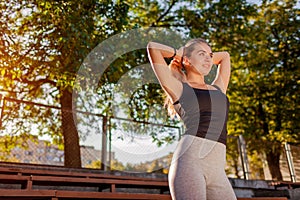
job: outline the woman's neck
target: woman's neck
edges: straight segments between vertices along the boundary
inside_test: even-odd
[[[187,75],[187,79],[186,79],[189,84],[194,87],[200,87],[200,88],[206,85],[205,80],[203,75],[199,74],[196,74],[192,73],[194,74]]]

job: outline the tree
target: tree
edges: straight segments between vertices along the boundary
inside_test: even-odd
[[[274,1],[272,2],[264,2],[260,7],[259,15],[253,25],[253,36],[257,38],[249,52],[247,61],[248,75],[248,80],[245,86],[249,89],[247,96],[251,96],[251,102],[246,104],[250,106],[246,110],[248,116],[251,112],[255,117],[250,119],[253,128],[248,132],[247,137],[252,148],[262,149],[266,156],[271,174],[273,179],[282,180],[282,176],[280,170],[279,159],[282,152],[282,145],[286,142],[299,143],[299,124],[296,119],[299,118],[299,100],[296,95],[299,94],[299,67],[298,69],[299,61],[299,34],[300,20],[295,16],[299,15],[299,9],[295,7],[297,1]],[[263,141],[258,143],[256,139]]]
[[[276,1],[270,2],[266,1],[258,7],[258,16],[254,15],[249,25],[248,34],[242,42],[246,45],[244,51],[240,55],[242,58],[233,63],[234,69],[232,75],[232,80],[229,93],[231,101],[231,118],[229,123],[231,132],[238,134],[243,134],[247,142],[247,146],[250,153],[255,155],[258,151],[261,157],[266,158],[273,179],[282,180],[279,160],[282,153],[282,145],[287,142],[299,143],[299,125],[297,121],[297,116],[299,116],[299,101],[296,96],[299,91],[298,79],[299,51],[297,47],[299,44],[299,19],[296,17],[300,10],[295,7],[297,1]]]
[[[19,134],[29,134],[30,128],[26,122],[25,126],[22,120],[39,122],[41,126],[37,127],[40,131],[39,134],[48,134],[53,138],[57,138],[59,143],[64,143],[65,157],[65,166],[70,167],[81,167],[79,143],[79,136],[75,126],[76,119],[72,112],[72,93],[77,71],[88,52],[96,46],[99,42],[117,31],[121,31],[122,24],[127,22],[121,21],[114,21],[114,19],[122,19],[122,16],[127,14],[126,5],[121,2],[117,2],[105,1],[101,2],[95,1],[82,2],[76,1],[20,1],[1,2],[1,42],[2,46],[1,63],[1,81],[2,91],[5,91],[7,96],[25,100],[31,100],[47,102],[59,106],[61,110],[60,114],[46,110],[42,112],[35,110],[30,106],[23,108],[19,111],[23,113],[18,120],[16,115],[14,129],[18,130]],[[30,118],[35,114],[37,118]],[[46,129],[43,133],[40,130]],[[48,120],[41,121],[46,118]]]
[[[72,1],[62,1],[58,2],[48,1],[34,1],[30,0],[24,1],[14,0],[7,3],[1,2],[1,50],[1,85],[1,89],[6,97],[19,99],[27,101],[43,102],[53,107],[42,110],[38,109],[35,104],[20,104],[24,102],[11,103],[9,106],[14,109],[6,109],[2,118],[3,126],[12,126],[11,135],[31,136],[32,124],[36,124],[37,133],[41,136],[46,134],[65,149],[65,167],[80,167],[79,140],[86,135],[79,135],[76,129],[76,123],[82,123],[72,111],[72,91],[74,91],[74,82],[79,68],[83,60],[92,49],[103,40],[119,32],[136,27],[145,26],[139,20],[140,16],[145,16],[148,10],[138,11],[143,2],[136,2],[137,7],[131,7],[130,12],[127,2],[119,1],[99,1],[95,0],[86,2]],[[134,61],[140,60],[146,63],[145,50],[141,54],[136,52],[130,56],[126,55],[107,70],[99,84],[98,94],[103,98],[97,101],[101,113],[111,115],[109,99],[111,95],[109,90],[126,70],[126,66]],[[171,9],[167,9],[158,19],[155,14],[165,10],[156,3],[146,26],[159,23]],[[129,16],[135,20],[129,25]],[[125,71],[120,70],[121,65],[125,66]],[[86,105],[75,105],[82,109]],[[85,79],[94,74],[86,74]],[[60,108],[60,113],[55,109]],[[174,6],[174,1],[170,6]],[[145,4],[154,2],[150,1]]]

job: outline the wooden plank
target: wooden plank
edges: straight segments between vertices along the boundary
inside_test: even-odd
[[[110,192],[115,193],[116,192],[116,188],[115,184],[111,184],[110,191]]]
[[[93,178],[85,178],[69,177],[49,176],[36,176],[35,175],[31,176],[32,185],[82,185],[80,184],[90,185],[105,184],[109,185],[113,184],[121,186],[128,186],[132,187],[141,186],[157,188],[164,187],[168,187],[168,182],[164,181],[149,181],[131,180],[113,179]]]
[[[166,194],[151,194],[131,193],[120,193],[100,192],[88,192],[68,191],[63,191],[59,190],[58,192],[57,190],[56,196],[58,199],[61,198],[68,198],[73,199],[80,198],[103,199],[133,199],[131,200],[137,199],[144,200],[142,199],[148,200],[152,199],[153,200],[157,199],[158,200],[171,200],[171,196]]]
[[[7,184],[13,184],[15,185],[20,184],[22,189],[31,189],[31,185],[30,176],[25,176],[9,174],[4,174],[6,175],[0,174],[0,183]]]
[[[121,175],[102,173],[81,172],[58,170],[52,169],[54,170],[38,169],[14,168],[0,167],[0,173],[20,174],[21,175],[48,175],[61,176],[80,177],[101,178],[118,179],[135,180],[156,181],[167,181],[167,178],[162,178],[142,177],[126,175]]]
[[[16,182],[14,181],[23,182],[27,182],[25,181],[30,180],[30,176],[26,176],[14,175],[10,175],[4,174],[6,175],[0,174],[0,181],[4,183],[7,182],[13,181]]]
[[[56,191],[54,190],[27,190],[9,189],[0,189],[0,197],[56,197]]]

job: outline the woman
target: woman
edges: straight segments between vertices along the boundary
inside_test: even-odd
[[[181,139],[174,153],[169,172],[169,183],[171,195],[174,200],[187,200],[192,199],[207,200],[232,200],[236,199],[234,192],[224,170],[225,166],[226,148],[226,139],[227,133],[226,126],[229,102],[226,93],[230,77],[230,55],[226,52],[218,52],[212,53],[211,48],[205,40],[201,39],[192,39],[184,46],[177,50],[174,48],[155,42],[149,42],[147,47],[149,59],[155,73],[163,89],[167,95],[167,100],[168,110],[171,115],[177,115],[183,120],[185,127],[185,134]],[[218,71],[214,81],[210,84],[206,84],[204,78],[210,71],[213,64],[218,64]],[[167,64],[164,58],[173,58],[169,66]]]

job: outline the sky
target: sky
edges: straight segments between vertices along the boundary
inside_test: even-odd
[[[112,134],[116,136],[113,140],[112,138],[111,149],[115,154],[115,158],[119,161],[125,164],[128,163],[137,164],[142,162],[151,161],[164,156],[168,155],[174,151],[178,142],[176,140],[171,144],[166,144],[159,147],[153,142],[151,136],[138,137],[137,135],[133,140],[128,134],[127,136],[125,132],[117,131],[113,131]],[[84,142],[81,142],[82,145],[92,146],[96,149],[101,150],[102,146],[102,134],[91,133]],[[116,137],[121,135],[122,135],[123,140]],[[108,145],[107,150],[109,150],[109,143]],[[101,155],[98,157],[101,158]],[[176,132],[177,135],[177,130]]]

